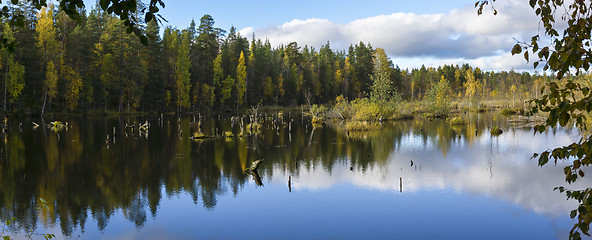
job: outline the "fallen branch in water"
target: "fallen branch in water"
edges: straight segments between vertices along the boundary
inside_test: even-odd
[[[255,172],[257,169],[261,164],[263,160],[261,159],[253,161],[250,167],[245,169],[245,172],[249,173],[251,172]]]

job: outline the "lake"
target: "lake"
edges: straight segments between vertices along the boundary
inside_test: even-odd
[[[68,121],[68,128],[56,131],[43,126],[34,129],[32,122],[41,123],[40,119],[11,119],[0,145],[0,216],[3,221],[15,217],[15,222],[3,228],[14,238],[24,238],[27,232],[55,234],[60,239],[362,239],[566,239],[573,224],[568,213],[578,205],[552,188],[565,185],[561,162],[540,168],[531,154],[579,140],[577,130],[553,129],[535,136],[531,127],[510,125],[507,117],[494,113],[465,115],[469,124],[451,126],[444,120],[413,119],[386,124],[377,132],[344,132],[338,122],[312,126],[308,117],[286,113],[280,116],[268,112],[261,120],[262,128],[257,134],[238,136],[247,119],[214,116],[206,118],[142,117],[44,119],[47,123],[55,120]],[[232,131],[235,136],[193,140],[189,136],[198,131],[210,136]],[[264,160],[256,173],[244,173],[244,169],[257,159]],[[505,131],[498,137],[490,136],[489,128],[499,126]],[[591,179],[582,178],[571,189],[592,185]],[[149,122],[148,134],[138,130],[137,125]],[[47,207],[41,207],[41,198],[47,202]],[[34,234],[33,239],[43,238]]]

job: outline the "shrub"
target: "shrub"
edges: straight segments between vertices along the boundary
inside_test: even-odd
[[[352,102],[352,107],[353,113],[352,120],[357,121],[372,121],[377,120],[381,112],[379,106],[375,103],[366,98],[361,98],[363,99],[357,99]]]
[[[451,95],[452,91],[450,85],[446,79],[442,76],[440,81],[435,85],[430,88],[426,94],[423,99],[423,104],[425,108],[426,112],[428,112],[430,116],[436,117],[440,117],[445,116],[448,112],[450,107]]]
[[[458,116],[455,117],[449,120],[449,123],[452,125],[461,125],[466,123],[464,119],[462,117]]]
[[[517,113],[515,110],[511,109],[503,109],[501,112],[501,114],[506,116],[513,115]]]
[[[502,134],[503,132],[503,130],[496,126],[495,126],[491,128],[490,132],[491,136],[498,136]]]

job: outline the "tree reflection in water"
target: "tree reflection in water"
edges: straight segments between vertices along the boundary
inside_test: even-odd
[[[216,206],[218,197],[230,192],[236,197],[246,185],[265,186],[265,182],[282,181],[286,183],[290,177],[290,191],[307,188],[323,188],[339,182],[344,182],[381,189],[409,192],[421,189],[446,188],[479,192],[522,204],[537,211],[561,212],[571,210],[571,205],[555,204],[552,210],[531,199],[544,196],[536,192],[544,188],[545,194],[555,185],[561,185],[561,170],[549,168],[541,169],[528,160],[531,154],[570,140],[570,132],[540,136],[538,142],[518,143],[524,138],[532,139],[532,132],[529,128],[506,131],[499,137],[490,137],[488,130],[493,124],[508,130],[507,119],[498,114],[468,114],[468,124],[452,126],[441,120],[418,119],[387,124],[379,132],[345,132],[335,123],[312,127],[308,118],[284,116],[281,122],[276,116],[264,118],[262,131],[259,135],[203,140],[190,140],[188,136],[199,129],[210,136],[230,130],[237,136],[241,125],[216,118],[201,121],[199,125],[189,118],[141,118],[129,117],[98,119],[67,119],[71,126],[67,131],[53,132],[44,128],[32,129],[31,119],[11,120],[6,140],[2,145],[2,155],[0,161],[0,214],[3,221],[14,216],[18,219],[12,230],[34,229],[41,224],[47,228],[58,223],[63,234],[70,237],[79,227],[83,232],[89,215],[95,220],[99,230],[104,231],[115,211],[119,211],[138,228],[142,228],[149,219],[158,217],[161,198],[188,194],[194,203],[213,210]],[[151,125],[147,137],[128,130],[125,126],[149,121]],[[247,174],[243,171],[255,159],[265,159],[258,172]],[[48,210],[37,210],[35,204],[37,198],[44,198],[49,204]],[[107,134],[114,138],[108,147],[104,144]],[[532,186],[511,186],[516,183],[536,183]],[[555,177],[535,176],[542,172]],[[19,122],[23,122],[22,133],[18,127]],[[524,187],[529,197],[524,198]]]

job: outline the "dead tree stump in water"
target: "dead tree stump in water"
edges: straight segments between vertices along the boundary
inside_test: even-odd
[[[261,164],[263,160],[259,159],[259,160],[254,161],[249,168],[245,169],[245,172],[253,172],[257,170],[257,169]]]

